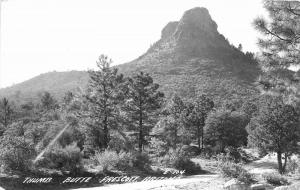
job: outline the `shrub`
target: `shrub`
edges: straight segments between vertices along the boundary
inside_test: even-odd
[[[200,149],[198,147],[194,146],[185,145],[182,147],[182,151],[183,151],[185,155],[190,156],[195,156],[200,154]]]
[[[298,172],[300,173],[299,161],[294,159],[292,159],[287,162],[286,171],[290,173],[294,174]]]
[[[144,153],[136,152],[134,153],[133,154],[132,161],[133,167],[138,169],[141,170],[147,171],[151,169],[150,168],[151,162],[149,157],[148,154]]]
[[[181,170],[185,170],[185,173],[190,174],[194,174],[200,171],[201,171],[201,169],[200,165],[196,164],[187,157],[185,156],[179,155],[181,156],[179,156],[174,160],[172,164],[175,169]]]
[[[115,168],[117,164],[119,161],[119,155],[114,151],[105,150],[104,152],[96,152],[95,156],[92,158],[96,163],[98,165],[102,167],[103,171],[107,171]]]
[[[277,186],[285,185],[289,184],[288,183],[287,179],[280,175],[276,173],[266,173],[262,175],[262,176],[269,184]]]
[[[69,171],[73,173],[79,172],[82,168],[82,162],[81,164],[82,158],[82,154],[76,143],[72,143],[74,144],[69,145],[64,148],[58,145],[54,147],[49,151],[45,153],[44,158],[44,159],[37,162],[37,166],[44,167],[52,169],[58,169],[62,171]]]
[[[114,169],[125,171],[129,170],[136,169],[144,171],[148,171],[150,168],[151,161],[146,153],[132,152],[134,153],[128,152],[122,152],[118,153],[114,151],[108,150],[103,151],[105,152],[97,152],[93,158],[91,159],[95,161],[96,165],[98,165],[102,167],[103,171],[106,171]]]
[[[227,147],[225,150],[227,159],[236,163],[240,162],[242,159],[241,155],[237,148],[233,147]]]
[[[160,157],[166,154],[167,153],[169,148],[168,143],[161,140],[157,138],[153,137],[152,137],[150,141],[150,153],[154,155],[156,157]]]
[[[225,158],[227,161],[231,161],[236,163],[240,163],[241,162],[245,163],[250,162],[248,161],[255,159],[248,154],[241,148],[229,147],[228,146],[225,150],[226,153]]]
[[[131,153],[127,152],[121,152],[117,155],[119,155],[119,160],[116,165],[116,168],[119,170],[123,171],[127,171],[133,168],[132,155]]]
[[[235,178],[240,181],[245,183],[248,184],[252,183],[254,180],[253,181],[253,176],[246,170],[241,166],[243,165],[233,163],[231,162],[224,162],[219,165],[220,171],[223,177],[234,178]]]
[[[0,146],[1,151],[0,154],[0,158],[5,170],[7,171],[18,172],[22,172],[22,173],[30,171],[31,167],[31,161],[34,157],[36,154],[33,145],[32,145],[25,141],[24,137],[10,137],[6,136],[1,139]]]
[[[128,150],[132,149],[132,145],[129,140],[127,141],[120,135],[115,135],[113,136],[112,136],[108,144],[108,149],[114,151],[118,152],[118,153],[122,151],[130,151]]]
[[[194,174],[200,171],[201,171],[201,169],[200,165],[196,164],[192,161],[190,160],[189,155],[187,152],[181,149],[175,149],[177,150],[171,149],[170,149],[166,155],[162,157],[161,158],[160,160],[162,164],[168,167],[173,167],[176,169],[181,170],[185,170],[185,173],[190,174]]]

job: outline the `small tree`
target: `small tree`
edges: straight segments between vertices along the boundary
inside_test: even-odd
[[[238,50],[241,51],[243,50],[243,48],[242,44],[239,44],[238,46]]]
[[[190,144],[191,140],[191,137],[188,132],[184,122],[186,114],[186,109],[187,109],[186,105],[183,101],[178,95],[174,95],[168,103],[162,112],[162,116],[158,122],[152,130],[152,135],[156,137],[153,138],[151,143],[154,147],[159,149],[158,152],[162,152],[166,153],[170,148],[176,149],[180,145],[186,144]]]
[[[138,143],[139,151],[142,152],[143,146],[145,142],[145,135],[147,137],[155,122],[155,116],[158,112],[162,105],[164,95],[162,92],[158,91],[159,85],[153,82],[151,75],[140,72],[140,73],[128,79],[128,86],[127,99],[123,109],[127,116],[129,121],[133,125],[133,130],[138,133]]]
[[[58,105],[56,100],[50,93],[46,91],[47,92],[44,92],[41,98],[41,103],[42,109],[43,109],[47,111],[52,110],[58,107]]]
[[[284,103],[281,97],[266,96],[260,103],[259,113],[252,119],[247,127],[247,131],[249,134],[248,139],[248,143],[253,146],[268,151],[273,151],[277,153],[278,169],[280,173],[284,173],[288,157],[292,154],[296,152],[298,147],[297,143],[300,141],[300,133],[299,116],[293,106],[284,104]],[[284,154],[284,165],[282,162],[282,157]]]
[[[245,128],[248,123],[247,117],[243,114],[239,112],[233,112],[226,110],[219,110],[212,113],[207,118],[204,130],[205,136],[207,143],[212,145],[218,147],[220,151],[224,152],[225,148],[230,146],[234,147],[238,147],[247,144],[247,133]]]
[[[213,108],[214,106],[214,102],[206,95],[202,95],[197,98],[195,102],[192,102],[190,109],[187,109],[188,112],[186,118],[185,117],[186,123],[192,131],[194,138],[198,140],[197,141],[199,149],[203,149],[204,141],[204,134],[203,130],[205,123],[205,121],[209,113]]]
[[[6,128],[7,130],[8,125],[12,122],[13,116],[13,110],[8,100],[9,99],[3,98],[0,102],[0,124],[4,125],[3,126],[3,129],[1,129],[1,134],[3,133]]]

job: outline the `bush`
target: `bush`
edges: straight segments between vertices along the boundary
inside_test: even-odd
[[[196,164],[187,157],[185,156],[179,155],[181,156],[179,156],[174,160],[172,164],[175,169],[181,170],[185,170],[185,173],[190,174],[195,174],[200,171],[201,171],[201,169],[200,165]]]
[[[250,162],[248,161],[255,159],[248,154],[241,148],[229,147],[228,146],[225,150],[226,153],[225,158],[227,161],[231,161],[236,163],[240,163],[241,162],[245,163]]]
[[[18,172],[22,172],[22,173],[30,171],[32,163],[31,161],[34,157],[36,154],[33,145],[32,145],[25,141],[24,137],[10,137],[6,136],[1,139],[0,146],[1,151],[0,154],[0,158],[5,170],[7,171]]]
[[[267,174],[263,174],[262,177],[270,184],[276,186],[287,185],[288,183],[287,179],[280,175],[276,173],[265,173]]]
[[[114,151],[105,150],[104,152],[96,152],[95,156],[92,158],[96,163],[98,165],[102,167],[103,171],[107,171],[115,168],[117,164],[119,161],[119,155]]]
[[[181,170],[185,170],[185,173],[190,174],[194,174],[200,171],[202,171],[200,165],[196,164],[192,161],[190,160],[189,155],[187,152],[181,149],[175,149],[177,150],[171,149],[170,149],[168,153],[165,156],[161,157],[160,157],[159,161],[160,161],[162,165],[169,167],[173,167],[176,169]]]
[[[98,165],[102,167],[103,171],[106,171],[114,169],[125,171],[129,170],[136,169],[143,171],[148,171],[150,168],[151,161],[146,153],[142,153],[136,152],[132,153],[128,152],[128,153],[124,152],[116,153],[118,152],[107,150],[103,151],[105,152],[97,152],[93,158],[92,158],[96,163],[96,165]]]
[[[134,153],[133,154],[132,163],[134,168],[136,168],[140,170],[147,171],[151,170],[150,169],[151,162],[149,157],[148,154],[144,153],[136,152]]]
[[[183,151],[185,155],[190,156],[195,156],[199,155],[201,151],[200,150],[198,147],[194,146],[185,145],[182,147],[182,151]]]
[[[121,152],[117,155],[119,155],[119,160],[116,165],[116,168],[119,170],[123,171],[127,171],[133,168],[132,155],[131,153],[127,152]]]
[[[115,135],[112,136],[108,144],[108,149],[114,151],[116,151],[118,153],[122,151],[128,151],[132,149],[132,145],[129,140],[127,141],[120,135],[115,134]]]
[[[224,162],[219,165],[220,171],[223,177],[234,178],[235,178],[240,181],[245,183],[248,184],[252,183],[254,180],[253,181],[253,176],[246,170],[241,166],[243,165],[233,163],[231,162]]]
[[[293,174],[298,173],[300,173],[299,161],[294,159],[292,159],[287,162],[286,171]]]
[[[240,162],[242,159],[241,155],[237,148],[233,147],[227,147],[225,150],[227,159],[236,163]]]
[[[79,172],[82,168],[82,162],[81,164],[82,158],[82,154],[76,143],[72,143],[74,144],[69,145],[64,148],[58,145],[52,148],[51,149],[50,151],[46,152],[43,159],[37,162],[37,166],[52,169],[57,169],[63,171],[70,171],[71,173],[75,173]]]

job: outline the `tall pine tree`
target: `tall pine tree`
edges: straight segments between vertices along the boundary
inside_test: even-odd
[[[95,71],[89,71],[90,79],[88,89],[89,92],[86,96],[87,101],[89,104],[90,118],[93,122],[93,124],[89,124],[89,126],[94,126],[98,127],[103,134],[103,147],[98,148],[107,148],[110,137],[110,130],[118,128],[119,124],[119,118],[120,112],[119,105],[122,99],[122,93],[121,86],[124,81],[123,76],[118,74],[117,68],[113,68],[110,66],[113,61],[104,55],[101,55],[97,63],[99,70]],[[102,138],[99,134],[97,138]]]
[[[155,123],[155,117],[162,105],[164,95],[162,92],[158,91],[159,85],[153,82],[152,77],[148,74],[142,72],[128,79],[128,85],[127,100],[123,108],[124,111],[135,132],[137,132],[138,138],[138,147],[140,152],[142,152],[145,141],[145,137],[148,136],[150,131]]]
[[[1,134],[3,134],[4,130],[6,130],[7,129],[9,124],[11,124],[13,117],[13,110],[7,98],[3,98],[0,102],[0,124],[2,124],[3,128],[1,128]]]
[[[214,107],[214,103],[209,97],[205,95],[200,95],[196,100],[196,101],[191,103],[190,109],[187,109],[188,113],[185,119],[187,123],[188,127],[189,125],[194,136],[197,140],[198,147],[199,149],[203,149],[204,141],[204,134],[203,130],[205,123],[205,121],[209,113]]]

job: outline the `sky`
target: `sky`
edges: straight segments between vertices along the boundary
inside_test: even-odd
[[[112,58],[114,65],[129,62],[146,52],[150,45],[159,40],[162,28],[170,21],[176,21],[180,19],[185,11],[195,7],[206,7],[218,25],[218,31],[231,41],[236,47],[241,42],[244,51],[258,52],[257,41],[258,34],[251,24],[256,17],[265,15],[261,0],[7,0],[2,3],[1,22],[1,52],[0,75],[0,88],[7,87],[29,79],[43,73],[54,71],[87,70],[94,69],[99,55],[105,54]]]

